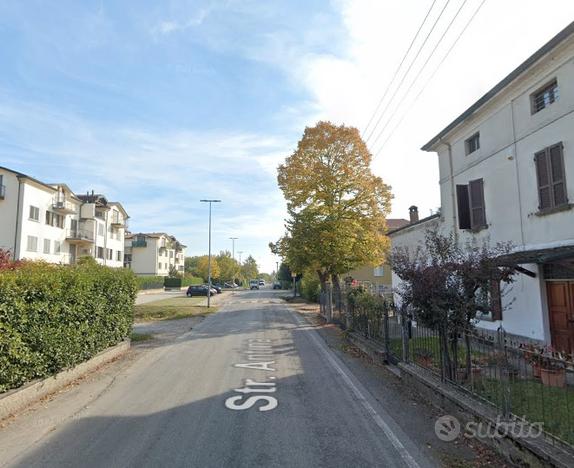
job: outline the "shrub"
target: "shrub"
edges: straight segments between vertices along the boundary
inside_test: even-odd
[[[321,289],[320,288],[320,282],[317,276],[311,273],[307,273],[309,274],[304,275],[301,281],[301,295],[306,299],[313,302],[318,302]]]
[[[198,277],[191,276],[186,274],[183,278],[182,281],[182,286],[185,287],[192,285],[196,285],[203,284],[203,279]]]
[[[182,284],[182,280],[181,278],[173,277],[165,277],[164,280],[164,287],[167,288],[181,288]]]
[[[164,287],[164,278],[166,277],[160,276],[136,276],[137,285],[138,289],[142,290],[153,289],[159,289]]]
[[[121,341],[130,334],[133,320],[133,306],[137,291],[135,277],[130,271],[89,264],[72,267],[25,261],[17,270],[0,272],[0,392],[17,387],[29,380],[48,376],[87,360],[99,352]]]

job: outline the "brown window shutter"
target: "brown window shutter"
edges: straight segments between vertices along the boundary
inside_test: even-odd
[[[562,142],[549,148],[549,152],[551,175],[552,192],[553,198],[554,206],[559,206],[567,203],[566,183],[565,179],[563,157],[563,147]]]
[[[500,282],[497,280],[490,280],[490,304],[491,308],[492,320],[502,320],[502,306],[501,293]]]
[[[486,225],[485,206],[484,200],[483,179],[478,179],[469,182],[470,205],[471,223],[471,227],[475,229],[487,226]]]
[[[469,200],[469,191],[467,185],[456,185],[457,200],[458,216],[459,229],[470,229],[471,227],[470,205]]]
[[[535,162],[537,175],[537,179],[539,198],[539,210],[543,210],[552,207],[552,197],[550,183],[549,163],[548,165],[549,154],[546,149],[535,154]]]

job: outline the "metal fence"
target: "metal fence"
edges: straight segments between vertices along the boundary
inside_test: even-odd
[[[571,358],[548,353],[540,353],[529,345],[517,343],[515,339],[509,339],[502,328],[493,334],[471,329],[441,337],[437,331],[423,326],[407,313],[394,308],[390,297],[375,295],[367,299],[354,299],[351,288],[338,291],[328,291],[320,295],[321,313],[327,320],[339,323],[342,327],[360,334],[365,338],[379,342],[386,352],[388,360],[392,362],[402,361],[434,373],[444,381],[495,407],[503,418],[521,418],[531,423],[540,423],[551,440],[564,442],[574,447],[574,362]]]

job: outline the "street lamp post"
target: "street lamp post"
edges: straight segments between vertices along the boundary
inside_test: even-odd
[[[199,201],[209,203],[209,219],[208,240],[209,238],[208,247],[208,281],[207,302],[207,307],[210,308],[211,286],[211,211],[212,203],[220,203],[222,200],[210,199],[203,199]]]
[[[234,248],[235,240],[239,239],[236,237],[229,237],[230,240],[232,240],[232,257],[234,261],[235,259],[234,252],[235,252]],[[235,283],[234,273],[232,279],[232,284],[236,284]]]
[[[239,257],[239,263],[241,266],[241,257],[244,251],[238,251]]]

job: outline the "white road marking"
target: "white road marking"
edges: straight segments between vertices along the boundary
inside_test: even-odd
[[[330,351],[326,349],[325,344],[320,342],[315,330],[308,328],[310,338],[323,354],[334,370],[341,376],[343,380],[380,429],[384,432],[388,439],[399,453],[401,457],[407,465],[412,468],[420,468],[420,465],[414,459],[388,425],[376,411],[356,385],[348,374],[337,361]],[[310,325],[302,321],[298,316],[294,315],[299,325],[304,326]]]

